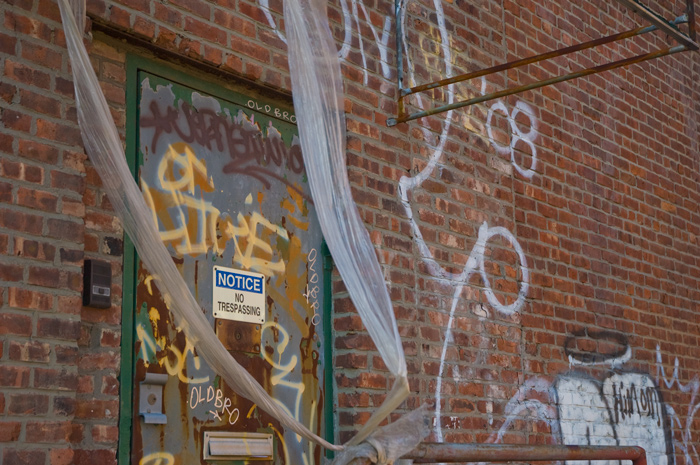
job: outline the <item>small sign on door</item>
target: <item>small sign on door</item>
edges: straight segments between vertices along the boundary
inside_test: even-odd
[[[260,324],[265,322],[265,275],[218,266],[213,267],[213,314],[215,318]]]

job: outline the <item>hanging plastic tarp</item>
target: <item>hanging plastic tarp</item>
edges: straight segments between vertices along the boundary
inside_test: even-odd
[[[333,445],[313,433],[302,424],[287,414],[256,381],[226,350],[215,335],[213,329],[189,290],[161,239],[152,219],[152,214],[129,170],[120,138],[82,40],[82,32],[77,23],[68,0],[58,0],[73,74],[79,123],[86,152],[103,182],[104,189],[126,232],[132,241],[143,263],[152,275],[176,324],[180,327],[197,351],[237,394],[244,396],[278,419],[282,425],[300,435],[329,449],[339,450],[343,447]],[[83,6],[78,10],[85,11]]]
[[[389,294],[373,246],[352,198],[346,167],[346,134],[342,77],[336,46],[329,29],[326,12],[327,2],[323,0],[285,0],[284,7],[288,51],[294,102],[303,153],[311,190],[324,236],[337,267],[360,316],[388,368],[396,378],[393,388],[382,407],[377,410],[351,443],[357,443],[363,439],[392,411],[405,399],[409,392],[404,354]]]
[[[290,63],[298,125],[312,193],[326,241],[358,311],[387,366],[395,378],[394,386],[384,403],[349,444],[357,444],[370,435],[381,421],[408,396],[405,359],[388,292],[371,242],[352,199],[345,163],[345,129],[341,72],[336,50],[327,22],[325,1],[289,0],[285,2],[285,17],[288,30]],[[283,426],[324,447],[335,451],[344,449],[319,437],[285,412],[255,380],[221,345],[162,242],[145,201],[129,170],[120,138],[82,40],[85,5],[84,0],[58,0],[73,74],[79,123],[85,148],[124,229],[133,242],[141,260],[152,275],[176,323],[206,361],[236,393],[247,398],[278,419]],[[404,434],[393,449],[392,457],[397,457],[413,448],[427,433],[427,428],[417,428],[415,434]],[[382,438],[393,438],[391,431]]]

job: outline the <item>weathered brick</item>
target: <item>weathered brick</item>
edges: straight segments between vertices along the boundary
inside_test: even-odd
[[[48,90],[50,86],[51,78],[48,73],[38,70],[31,66],[8,59],[5,62],[5,75],[10,79],[18,83],[31,82],[33,86]]]
[[[28,341],[24,342],[16,341],[10,341],[8,351],[10,360],[26,362],[50,363],[51,346],[47,343],[43,343],[38,341]]]
[[[48,236],[58,239],[78,243],[83,239],[84,224],[66,220],[54,219],[48,219],[47,222],[48,232]]]
[[[42,450],[31,450],[9,449],[3,449],[2,453],[3,463],[9,465],[35,465],[45,463],[46,457],[46,452]]]
[[[54,295],[49,294],[28,289],[16,288],[14,287],[9,289],[8,296],[8,303],[11,307],[47,311],[53,308],[54,301]],[[55,272],[58,270],[52,270]]]
[[[0,442],[14,442],[18,440],[20,435],[21,429],[22,424],[18,422],[2,421],[0,424]]]
[[[9,365],[0,366],[0,386],[18,388],[25,388],[29,386],[30,368],[28,367],[21,367]]]
[[[29,415],[33,416],[46,414],[48,412],[49,402],[49,395],[30,393],[25,392],[21,394],[9,394],[8,411],[9,415]]]
[[[32,320],[30,316],[23,314],[10,313],[4,310],[0,315],[0,334],[6,335],[7,334],[21,336],[30,336],[32,332]]]
[[[52,318],[44,317],[37,320],[37,335],[41,337],[47,337],[65,340],[77,340],[80,334],[80,322],[78,321],[58,318]]]

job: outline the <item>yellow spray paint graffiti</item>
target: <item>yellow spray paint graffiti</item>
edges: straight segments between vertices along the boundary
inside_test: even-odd
[[[175,459],[173,455],[169,453],[165,452],[155,452],[157,453],[152,453],[145,456],[139,461],[139,465],[175,465]]]
[[[143,324],[139,323],[136,328],[136,334],[141,346],[140,354],[147,368],[154,357],[159,366],[164,366],[167,372],[171,376],[176,376],[182,382],[188,384],[200,384],[209,381],[209,376],[193,377],[187,377],[187,361],[191,356],[195,370],[201,369],[201,361],[195,352],[194,347],[188,339],[185,339],[185,346],[183,350],[178,349],[174,344],[166,344],[166,337],[156,338],[147,331]]]
[[[159,229],[161,240],[167,245],[171,245],[178,256],[190,255],[194,257],[212,251],[218,254],[222,253],[228,241],[234,241],[236,251],[234,263],[248,270],[260,272],[268,276],[285,272],[285,263],[281,260],[274,260],[270,236],[275,235],[284,240],[289,240],[287,230],[272,223],[256,211],[247,217],[238,212],[235,222],[228,214],[224,214],[202,195],[214,192],[213,178],[208,177],[206,165],[203,160],[198,159],[192,148],[187,143],[177,143],[169,146],[158,166],[157,186],[151,188],[143,178],[141,184],[145,199],[153,214],[153,222]],[[293,188],[288,190],[299,198],[295,205],[303,200]],[[295,219],[294,223],[303,227],[303,223]]]

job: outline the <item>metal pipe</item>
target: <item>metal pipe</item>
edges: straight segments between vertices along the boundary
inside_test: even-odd
[[[689,26],[689,30],[688,35],[691,39],[691,40],[696,41],[695,17],[694,10],[694,0],[687,0],[687,6],[686,13],[689,18],[688,22]]]
[[[612,42],[637,36],[657,30],[658,26],[652,25],[623,32],[556,50],[526,58],[520,59],[477,71],[456,76],[431,83],[404,89],[399,83],[401,97],[464,81],[526,65],[584,50]],[[688,15],[682,15],[674,20],[672,24],[678,24],[688,21]]]
[[[616,0],[622,4],[665,32],[681,44],[686,46],[690,50],[698,50],[699,46],[694,40],[694,38],[689,37],[673,25],[668,23],[664,18],[656,14],[652,10],[635,0]]]
[[[405,105],[401,95],[401,90],[403,87],[403,26],[401,20],[402,17],[401,12],[402,5],[401,7],[402,0],[395,0],[396,35],[395,33],[397,60],[397,78],[399,91],[398,108],[397,115],[403,115],[405,110]]]
[[[643,448],[634,446],[577,446],[555,445],[521,445],[487,444],[426,443],[422,443],[410,453],[401,458],[411,460],[415,463],[497,462],[523,461],[521,462],[568,460],[631,460],[634,465],[646,465],[646,454]]]
[[[681,52],[688,50],[685,45],[678,46],[632,57],[586,69],[565,75],[529,84],[488,94],[463,101],[441,106],[428,110],[417,112],[404,117],[400,117],[396,119],[392,118],[387,120],[387,126],[390,126],[447,111],[522,92],[535,89],[562,82],[594,74],[645,61],[650,59],[657,58]]]

